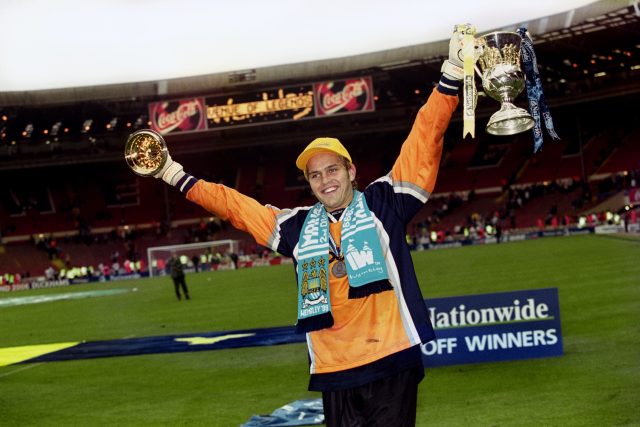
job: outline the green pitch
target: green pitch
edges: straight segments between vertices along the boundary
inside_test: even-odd
[[[560,357],[429,369],[419,391],[418,426],[580,426],[639,425],[640,381],[640,240],[618,237],[580,236],[414,253],[416,268],[425,298],[551,287],[559,288],[565,355]],[[286,403],[320,395],[306,391],[308,376],[306,348],[302,343],[279,346],[12,365],[0,367],[0,425],[122,426],[181,425],[238,426],[254,414],[267,414]],[[291,265],[223,272],[191,274],[187,278],[193,300],[177,302],[168,277],[0,294],[0,348],[10,347],[283,326],[295,323],[294,277]],[[8,298],[55,295],[108,289],[126,292],[26,305],[1,305]]]

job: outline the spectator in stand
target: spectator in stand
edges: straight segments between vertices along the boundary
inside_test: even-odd
[[[183,264],[181,260],[174,251],[172,255],[167,264],[167,265],[170,270],[170,272],[174,285],[176,296],[179,301],[181,300],[181,296],[180,289],[186,300],[190,300],[189,292],[187,287]]]
[[[232,261],[234,268],[234,269],[238,269],[238,256],[235,252],[231,252],[230,251],[229,256]]]
[[[202,271],[206,271],[210,270],[208,251],[204,252],[199,255],[199,266]]]
[[[55,278],[55,270],[52,266],[48,266],[45,270],[45,276],[46,280],[54,280]]]
[[[49,259],[54,259],[57,257],[58,253],[57,241],[55,238],[51,238],[49,242],[48,241],[49,251]]]
[[[102,274],[105,280],[110,280],[111,274],[111,269],[108,264],[104,264],[102,270]]]
[[[504,221],[503,219],[499,214],[494,224],[494,229],[496,241],[498,244],[502,242],[502,237],[503,233]]]
[[[165,271],[167,267],[166,266],[165,260],[161,258],[160,258],[156,260],[156,267],[158,272],[163,272]]]

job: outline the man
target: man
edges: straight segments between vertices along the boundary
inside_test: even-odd
[[[194,266],[195,272],[198,273],[199,271],[199,267],[200,259],[199,255],[195,254],[194,254],[191,259],[192,262]]]
[[[442,66],[443,76],[427,102],[421,109],[390,173],[372,183],[361,193],[355,187],[356,168],[347,149],[335,138],[318,138],[311,142],[297,158],[296,166],[303,171],[318,202],[315,206],[281,210],[269,205],[264,206],[230,188],[196,179],[169,157],[167,163],[155,177],[175,186],[193,201],[239,229],[251,233],[258,243],[294,260],[298,284],[298,319],[296,329],[307,334],[311,376],[309,389],[322,392],[327,426],[407,426],[415,424],[418,385],[424,375],[420,345],[434,339],[434,334],[417,280],[405,238],[406,225],[425,203],[434,187],[442,151],[444,133],[458,102],[457,94],[463,74],[460,52],[463,31],[474,32],[470,26],[457,26],[450,43],[450,56]]]
[[[181,260],[179,256],[177,256],[176,252],[172,252],[172,255],[168,263],[168,266],[174,285],[176,296],[179,301],[181,300],[181,296],[180,289],[182,289],[182,293],[185,299],[189,300],[190,298],[186,282],[183,265]]]

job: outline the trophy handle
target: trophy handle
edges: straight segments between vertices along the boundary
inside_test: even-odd
[[[474,69],[479,77],[482,79],[482,73],[478,66],[476,65],[478,64],[474,64]]]
[[[162,135],[155,131],[150,129],[141,129],[131,134],[128,139],[125,146],[125,159],[129,167],[137,174],[143,176],[155,176],[165,165],[169,155],[165,140]]]
[[[482,72],[478,65],[478,60],[482,55],[486,46],[486,42],[480,38],[474,38],[474,69],[478,76],[482,79]]]

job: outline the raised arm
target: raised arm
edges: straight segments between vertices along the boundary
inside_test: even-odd
[[[404,183],[408,186],[416,186],[429,193],[433,191],[438,171],[443,145],[444,134],[449,124],[452,115],[458,103],[458,97],[443,93],[440,84],[433,92],[426,103],[419,111],[410,133],[402,146],[400,154],[391,170],[391,176],[394,181]]]
[[[211,183],[202,180],[198,180],[184,192],[188,200],[198,204],[204,208],[222,219],[230,222],[235,228],[250,233],[260,245],[271,247],[273,236],[277,229],[276,215],[283,212],[273,207],[262,205],[258,201],[224,185]]]
[[[433,91],[426,103],[419,111],[412,128],[402,147],[401,152],[392,169],[391,176],[393,180],[409,187],[416,186],[430,194],[434,189],[442,152],[444,134],[449,124],[452,115],[458,104],[457,90],[462,86],[463,72],[462,68],[463,64],[461,53],[463,36],[469,32],[475,33],[473,26],[468,24],[455,27],[449,46],[449,58],[443,62],[442,75],[438,85]]]
[[[230,221],[233,226],[252,235],[258,244],[269,247],[286,255],[286,248],[274,247],[278,230],[276,217],[281,211],[272,207],[262,205],[252,198],[244,195],[233,189],[217,184],[210,183],[200,180],[185,172],[182,165],[171,158],[162,135],[154,131],[146,129],[132,133],[128,140],[125,151],[125,158],[133,171],[142,176],[152,176],[162,180],[180,190],[191,201],[196,203],[222,219]]]

